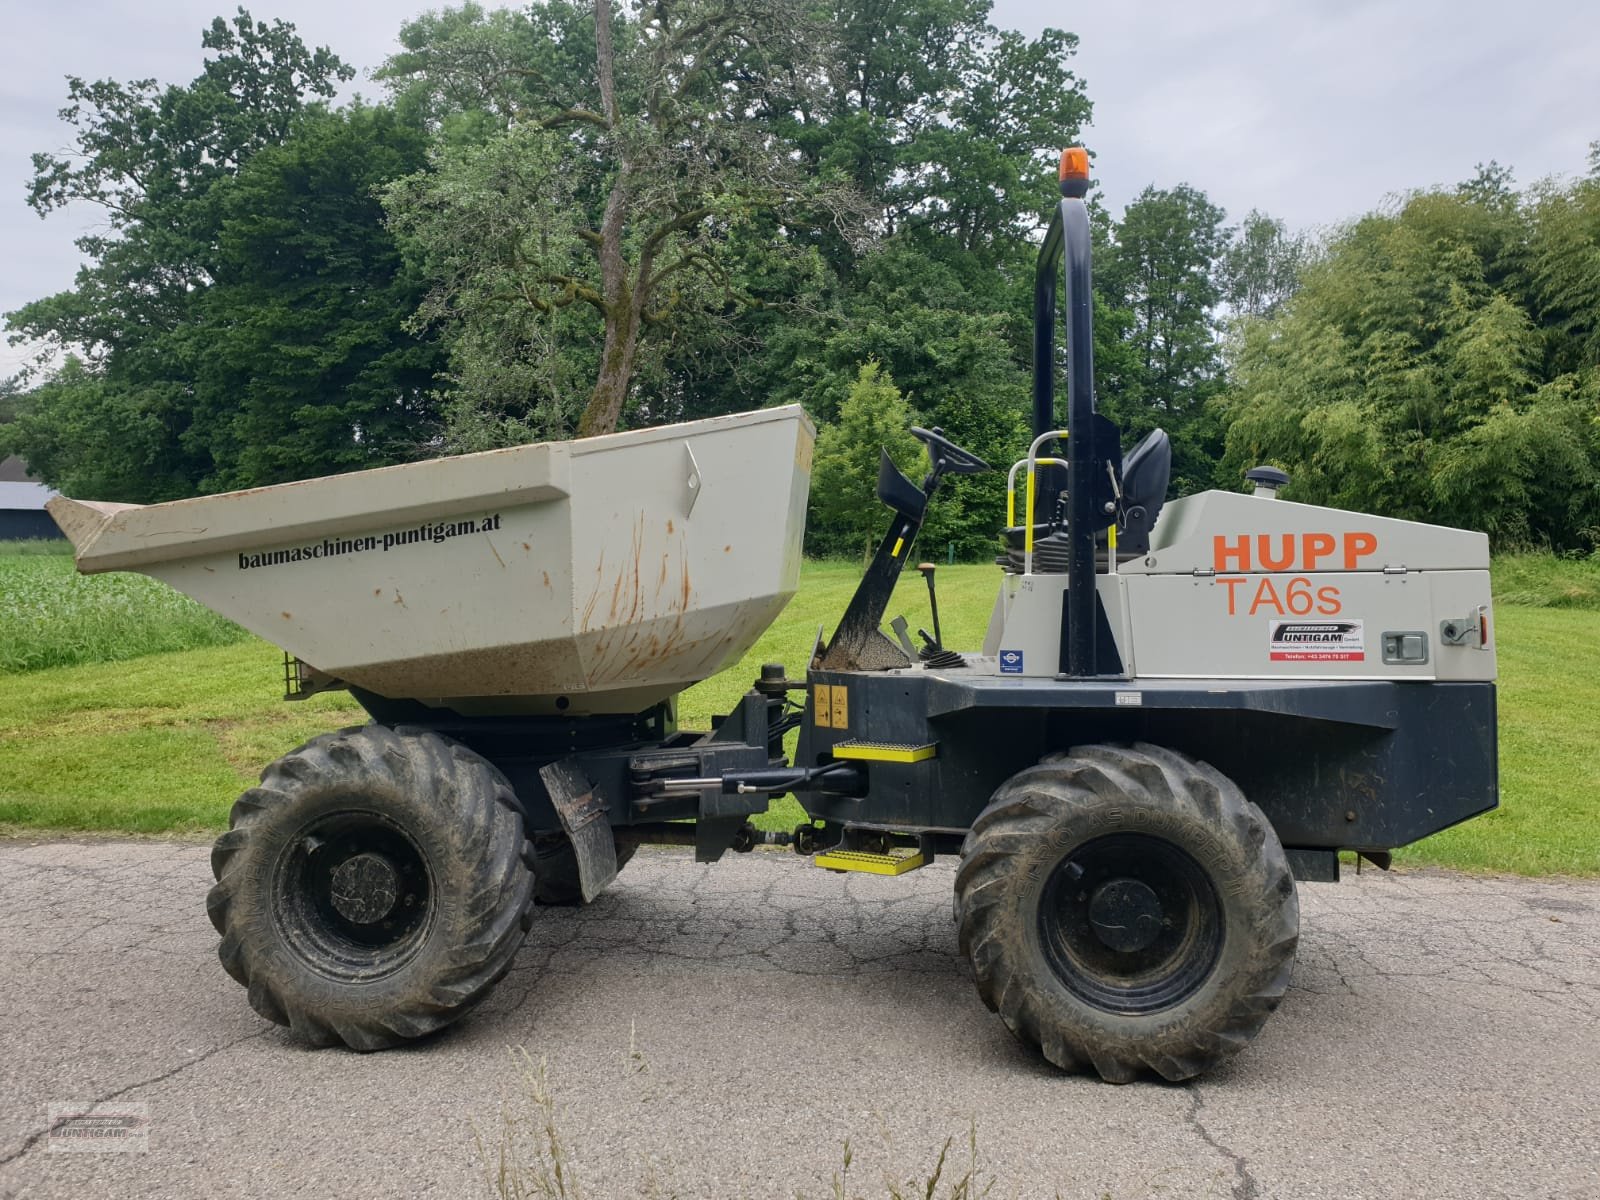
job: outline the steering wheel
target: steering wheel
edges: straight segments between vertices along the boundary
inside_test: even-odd
[[[913,426],[909,431],[925,444],[935,476],[944,474],[969,475],[987,472],[992,469],[985,461],[947,439],[940,428],[927,429]]]

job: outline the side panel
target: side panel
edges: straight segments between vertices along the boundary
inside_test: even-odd
[[[812,793],[801,797],[812,817],[913,830],[965,830],[1003,780],[1049,753],[1098,741],[1149,741],[1187,752],[1227,773],[1267,813],[1286,846],[1390,850],[1491,809],[1498,803],[1494,687],[1488,683],[1321,683],[1253,690],[1104,687],[1049,681],[956,680],[956,675],[911,671],[873,675],[814,673],[813,683],[847,690],[848,728],[818,728],[809,708],[800,746],[804,764],[828,761],[833,743],[846,740],[901,744],[937,743],[936,756],[921,763],[870,764],[869,793],[861,799]]]
[[[1135,671],[1142,678],[1238,679],[1246,678],[1365,679],[1494,679],[1497,664],[1492,646],[1442,644],[1438,633],[1442,619],[1462,617],[1491,601],[1487,571],[1465,570],[1387,574],[1376,572],[1321,572],[1299,575],[1277,574],[1124,576],[1137,652]],[[1384,634],[1420,634],[1425,640],[1425,660],[1412,662],[1385,662]]]

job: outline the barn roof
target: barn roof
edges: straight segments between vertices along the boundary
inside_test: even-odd
[[[43,509],[47,501],[58,493],[41,483],[27,482],[0,481],[0,510],[12,510],[37,511]]]

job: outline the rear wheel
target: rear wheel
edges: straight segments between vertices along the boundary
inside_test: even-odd
[[[571,840],[564,833],[535,837],[534,845],[537,903],[548,906],[572,906],[582,903],[582,891],[576,854]],[[638,847],[636,842],[615,839],[616,864],[618,873],[634,855]]]
[[[1151,744],[1089,746],[1047,758],[1004,783],[967,836],[955,890],[961,947],[972,963],[981,996],[1016,1035],[1064,1069],[1093,1069],[1109,1081],[1126,1082],[1146,1068],[1174,1081],[1194,1077],[1247,1043],[1258,1032],[1287,989],[1298,933],[1297,896],[1287,859],[1269,822],[1232,782],[1205,764]]]
[[[245,792],[233,806],[230,831],[217,840],[211,859],[217,883],[208,895],[208,913],[222,937],[219,954],[226,971],[247,988],[254,1010],[316,1045],[344,1044],[359,1050],[381,1049],[431,1032],[453,1021],[484,997],[508,968],[531,923],[535,877],[519,808],[506,778],[483,757],[434,733],[371,726],[320,736],[264,769],[260,785]]]

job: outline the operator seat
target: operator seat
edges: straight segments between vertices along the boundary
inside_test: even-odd
[[[1170,439],[1162,429],[1154,429],[1123,458],[1121,473],[1124,522],[1118,529],[1117,558],[1123,562],[1148,553],[1150,534],[1164,505],[1171,475],[1172,455]],[[1035,524],[1033,570],[1040,575],[1066,573],[1070,547],[1064,526],[1064,498],[1059,501],[1055,520]],[[1021,574],[1025,560],[1024,541],[1025,527],[1017,526],[1002,530],[1005,551],[995,562],[1009,572]],[[1097,536],[1097,571],[1106,569],[1109,544],[1104,529]]]
[[[1146,553],[1149,548],[1149,536],[1165,502],[1171,476],[1172,454],[1170,439],[1163,429],[1153,430],[1124,457],[1122,465],[1122,485],[1125,519],[1118,537],[1118,558],[1131,557]]]

